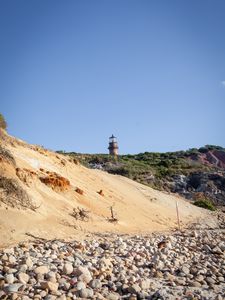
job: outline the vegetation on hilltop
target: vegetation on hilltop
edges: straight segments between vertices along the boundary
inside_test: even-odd
[[[7,127],[7,124],[5,119],[3,115],[0,113],[0,128],[4,129],[4,131]]]
[[[164,190],[170,192],[175,192],[190,199],[194,199],[195,193],[202,192],[206,198],[217,204],[223,202],[225,205],[225,148],[213,145],[207,145],[200,148],[193,148],[186,151],[180,151],[163,153],[153,152],[147,152],[131,155],[120,155],[116,158],[107,154],[83,154],[72,152],[67,154],[63,151],[58,152],[72,156],[80,161],[84,165],[91,168],[101,169],[110,173],[125,176],[136,181],[160,190]]]
[[[200,159],[202,153],[206,153],[213,150],[220,150],[225,152],[225,149],[219,146],[207,145],[204,147],[198,148],[193,148],[186,151],[169,152],[165,153],[153,152],[147,152],[131,155],[119,155],[116,159],[112,156],[105,154],[81,154],[73,152],[67,153],[60,151],[59,152],[69,155],[74,156],[80,160],[80,162],[86,166],[97,168],[102,168],[110,173],[122,175],[141,182],[147,184],[146,179],[146,175],[152,174],[155,177],[159,179],[169,176],[180,174],[187,175],[192,172],[201,171],[208,171],[217,169],[213,164],[207,163],[204,164]]]

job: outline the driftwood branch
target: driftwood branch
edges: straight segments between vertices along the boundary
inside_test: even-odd
[[[110,206],[110,209],[111,217],[109,218],[108,219],[109,222],[116,223],[118,222],[118,218],[116,218],[115,213],[113,209],[113,206]]]

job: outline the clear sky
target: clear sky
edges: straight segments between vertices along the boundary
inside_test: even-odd
[[[185,149],[210,144],[225,146],[225,0],[78,0],[0,0],[0,110],[7,120],[9,133],[34,144],[42,145],[50,149],[92,153],[107,152],[108,137],[112,134],[117,135],[121,153],[135,153],[149,151],[169,151]]]

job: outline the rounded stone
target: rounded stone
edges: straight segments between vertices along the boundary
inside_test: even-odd
[[[120,295],[116,293],[112,293],[112,292],[108,294],[107,297],[108,300],[119,300],[120,299]]]
[[[30,277],[28,277],[30,276],[25,273],[19,273],[18,276],[19,281],[24,284],[26,284],[29,280]]]
[[[189,274],[190,272],[190,270],[188,266],[183,266],[181,270],[185,275]]]
[[[76,277],[77,275],[80,281],[84,281],[85,283],[89,283],[92,279],[92,277],[89,271],[86,267],[80,266],[74,270],[74,275],[75,273]]]
[[[25,264],[26,264],[28,268],[32,268],[33,266],[33,262],[31,258],[29,257],[25,260]]]
[[[16,284],[10,284],[4,288],[6,293],[8,292],[9,293],[14,293],[18,292],[18,291],[22,286],[22,284],[18,283],[14,283]]]
[[[93,290],[89,288],[84,288],[86,289],[81,289],[79,293],[80,297],[85,299],[86,297],[86,299],[91,298],[92,298],[94,294]]]
[[[11,297],[11,300],[17,300],[18,298],[18,294],[17,293],[13,293]]]
[[[36,274],[40,274],[43,275],[48,273],[49,272],[49,268],[48,267],[43,265],[43,266],[36,267],[34,270],[34,271]]]
[[[211,285],[215,283],[215,280],[214,279],[210,277],[206,277],[206,279],[205,279],[208,284]]]
[[[195,279],[196,281],[201,282],[204,280],[204,276],[200,274],[201,275],[196,276]]]
[[[128,292],[132,294],[135,294],[140,292],[141,290],[140,286],[137,284],[133,284],[133,285],[128,287]]]
[[[140,286],[142,290],[146,290],[150,288],[151,282],[149,279],[144,279],[146,280],[142,280],[140,283]]]
[[[5,279],[8,284],[12,284],[15,280],[15,278],[13,274],[7,274],[6,276],[5,274]]]
[[[100,280],[98,279],[93,279],[89,284],[91,288],[96,289],[98,289],[102,287],[102,284]]]
[[[86,288],[86,284],[84,283],[85,282],[79,281],[76,286],[76,287],[77,290],[81,290]]]
[[[73,271],[73,265],[70,263],[66,263],[65,265],[64,263],[63,269],[63,273],[67,275],[71,274]]]
[[[43,281],[45,282],[41,282],[41,288],[43,289],[47,289],[54,293],[58,291],[58,283],[53,282],[49,281]]]
[[[14,264],[16,263],[16,258],[12,255],[11,254],[8,258],[9,263]]]
[[[201,287],[201,283],[197,281],[195,281],[191,283],[190,286],[197,287]]]

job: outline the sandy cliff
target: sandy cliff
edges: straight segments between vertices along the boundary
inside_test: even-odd
[[[183,228],[189,223],[208,220],[214,222],[213,215],[206,210],[195,207],[180,197],[157,191],[121,176],[111,175],[102,171],[87,169],[71,159],[37,146],[31,145],[7,135],[5,132],[1,132],[0,153],[0,245],[17,242],[34,236],[45,238],[76,238],[87,233],[112,232],[125,233],[145,233],[155,231],[162,231],[176,227],[176,200],[178,203]],[[90,210],[89,222],[77,221],[71,214],[76,206]],[[107,219],[110,215],[110,207],[112,205],[118,219],[118,223],[110,223]],[[83,194],[76,192],[77,187],[82,190]],[[98,194],[101,189],[104,195]]]

